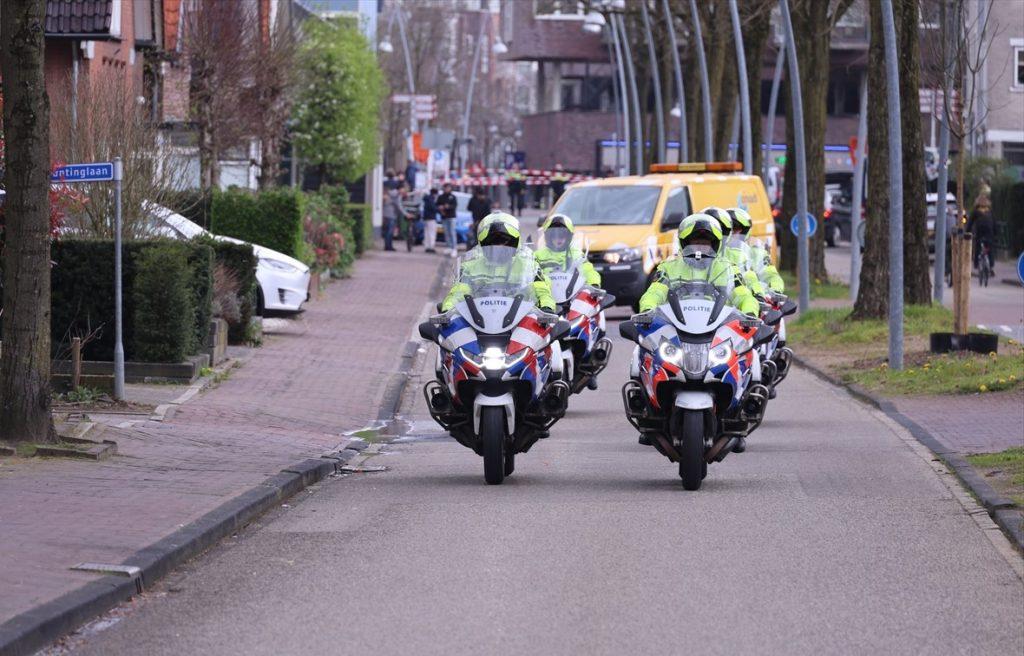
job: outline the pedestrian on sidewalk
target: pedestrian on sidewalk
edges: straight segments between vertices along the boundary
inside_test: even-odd
[[[473,195],[468,204],[468,209],[471,213],[472,217],[472,226],[468,237],[467,248],[472,248],[476,242],[476,234],[481,220],[491,212],[492,203],[482,186],[474,187]]]
[[[444,224],[445,235],[449,251],[450,257],[456,257],[458,253],[457,246],[457,239],[455,222],[457,205],[457,200],[452,191],[452,187],[451,183],[444,183],[442,187],[442,194],[437,197],[436,205]]]
[[[432,187],[424,197],[422,203],[422,220],[424,224],[424,238],[425,252],[430,253],[436,253],[435,248],[438,224],[437,221],[439,214],[437,206],[438,190]]]
[[[551,206],[555,204],[564,192],[570,176],[565,172],[562,163],[556,163],[554,171],[550,179],[549,185],[551,193]]]
[[[513,216],[518,216],[523,211],[526,183],[526,179],[522,172],[519,163],[515,163],[510,171],[506,174],[506,182],[510,199],[510,209]]]
[[[404,209],[401,202],[401,195],[399,190],[396,186],[386,187],[382,211],[382,235],[384,242],[384,251],[394,251],[393,242],[394,234],[400,218],[404,215]]]

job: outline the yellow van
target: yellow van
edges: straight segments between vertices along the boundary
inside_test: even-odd
[[[577,232],[589,246],[589,258],[602,276],[602,286],[616,297],[616,304],[635,306],[649,284],[656,266],[675,252],[677,228],[683,218],[707,206],[742,207],[750,213],[754,221],[751,234],[769,246],[774,258],[776,246],[775,231],[771,208],[760,177],[742,174],[742,165],[737,162],[655,164],[648,175],[604,178],[572,184],[548,213],[563,213],[574,221]]]

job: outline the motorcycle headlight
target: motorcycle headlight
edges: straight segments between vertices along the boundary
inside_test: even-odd
[[[728,362],[732,355],[732,347],[728,342],[724,342],[710,350],[708,358],[710,366],[716,366],[724,364]]]
[[[683,357],[683,350],[674,344],[668,341],[663,341],[659,347],[658,352],[662,360],[678,365]]]
[[[463,348],[458,349],[461,355],[483,369],[493,371],[497,371],[509,368],[525,358],[529,353],[529,349],[524,349],[512,354],[506,354],[503,349],[496,347],[488,347],[480,354],[475,354]]]

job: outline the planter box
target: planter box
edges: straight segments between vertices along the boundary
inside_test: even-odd
[[[125,379],[127,383],[169,382],[174,383],[191,383],[198,377],[201,369],[208,366],[210,362],[209,355],[205,353],[188,357],[186,361],[175,363],[149,363],[125,362]],[[90,377],[113,377],[113,361],[82,361],[83,384],[89,384],[85,381]],[[71,362],[66,360],[52,362],[53,376],[64,375],[70,378]]]
[[[214,366],[222,362],[227,359],[228,333],[228,323],[224,320],[219,318],[215,318],[211,320],[206,346],[210,364],[209,366]]]

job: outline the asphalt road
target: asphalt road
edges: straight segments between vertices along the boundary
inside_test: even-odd
[[[482,460],[423,422],[422,396],[411,394],[411,432],[366,462],[389,467],[384,473],[362,473],[327,481],[204,556],[76,637],[59,651],[80,654],[400,654],[558,653],[563,654],[694,653],[818,654],[823,653],[1024,653],[1024,592],[1021,559],[967,496],[915,441],[880,415],[803,371],[795,371],[770,406],[765,424],[751,439],[748,451],[713,466],[701,492],[684,492],[673,465],[649,447],[641,447],[623,416],[619,396],[628,353],[616,336],[617,350],[599,391],[574,398],[569,414],[545,440],[517,459],[517,472],[499,488],[482,481]]]
[[[997,262],[995,278],[986,287],[982,287],[976,277],[972,278],[969,300],[969,319],[972,324],[1024,343],[1024,288],[1002,282],[1003,278],[1017,280],[1016,262]],[[830,275],[845,283],[849,284],[851,248],[849,243],[841,243],[836,247],[826,249],[826,268]],[[947,287],[943,297],[943,304],[952,309],[953,299],[952,288]]]

